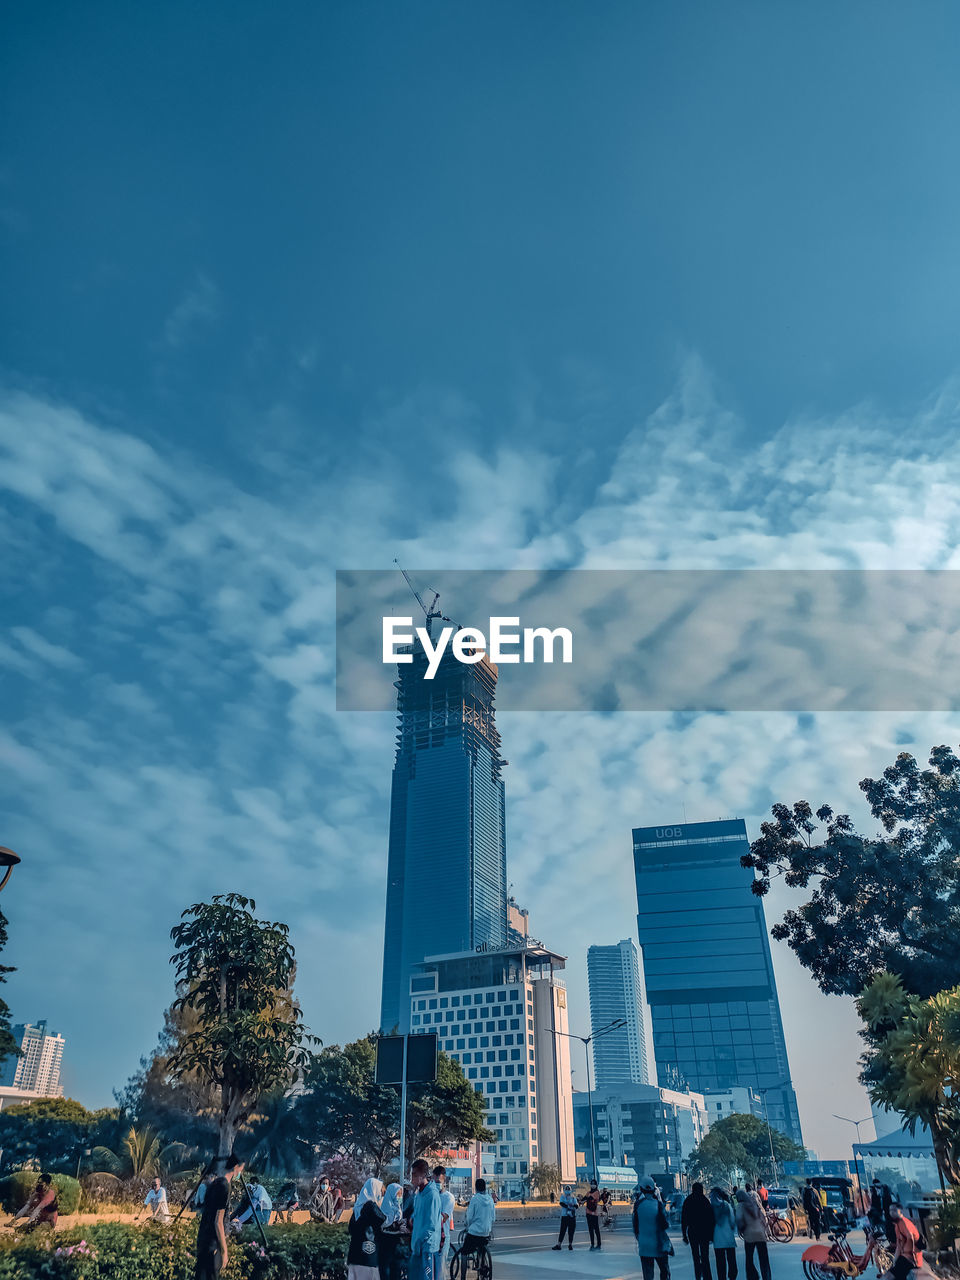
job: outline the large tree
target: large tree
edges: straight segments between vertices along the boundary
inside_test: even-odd
[[[173,1008],[193,1011],[197,1024],[180,1039],[169,1061],[169,1070],[174,1079],[192,1078],[219,1091],[218,1153],[221,1158],[230,1153],[239,1130],[264,1094],[293,1084],[309,1062],[308,1037],[292,992],[296,961],[287,926],[255,918],[255,901],[239,894],[225,894],[188,908],[171,934],[177,950],[171,961],[176,971],[179,992]]]
[[[18,1164],[28,1159],[35,1159],[45,1167],[71,1172],[75,1170],[79,1154],[86,1148],[102,1143],[109,1144],[116,1142],[122,1129],[123,1122],[117,1109],[90,1111],[74,1099],[58,1097],[37,1100],[7,1107],[0,1114],[0,1147],[3,1151],[4,1165]]]
[[[862,1060],[862,1080],[868,1090],[872,1101],[903,1114],[905,1128],[914,1133],[919,1125],[929,1129],[939,1169],[953,1187],[960,1187],[960,986],[924,999],[906,992],[898,976],[886,973],[878,975],[856,1003],[865,1027],[862,1035],[868,1046]]]
[[[397,1157],[399,1149],[399,1100],[397,1088],[375,1084],[376,1034],[342,1047],[332,1046],[317,1054],[306,1076],[306,1091],[295,1104],[301,1132],[323,1157],[340,1152],[351,1155],[362,1165],[371,1166],[378,1175]],[[485,1104],[464,1076],[459,1064],[440,1052],[436,1082],[408,1087],[407,1130],[407,1160],[447,1147],[455,1147],[477,1140],[493,1142],[495,1135],[484,1127]]]
[[[787,886],[802,889],[815,886],[807,903],[790,911],[771,929],[774,938],[785,940],[827,993],[858,995],[880,971],[898,974],[907,990],[924,997],[960,983],[960,833],[960,759],[948,746],[932,748],[928,769],[921,769],[912,755],[902,752],[878,779],[866,778],[859,785],[883,831],[870,837],[856,831],[850,818],[824,804],[814,813],[807,801],[772,806],[773,820],[761,824],[761,834],[741,861],[760,873],[752,888],[758,896],[768,893],[772,877],[782,875]]]
[[[731,1181],[741,1173],[751,1180],[762,1178],[770,1181],[776,1172],[771,1154],[771,1145],[778,1170],[787,1161],[802,1161],[806,1154],[804,1149],[783,1133],[769,1126],[754,1115],[732,1114],[714,1123],[687,1161],[687,1172],[705,1183],[722,1183]]]
[[[19,1047],[11,1032],[11,1018],[9,1005],[0,997],[0,1064],[12,1057],[19,1056],[20,1052]],[[5,948],[8,938],[8,921],[0,910],[0,952]],[[15,971],[13,967],[0,965],[0,982],[5,982],[7,974]]]

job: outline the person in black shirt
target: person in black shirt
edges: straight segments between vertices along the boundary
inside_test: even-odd
[[[230,1196],[230,1182],[243,1170],[243,1163],[232,1155],[227,1157],[223,1175],[214,1179],[207,1187],[202,1206],[197,1239],[196,1280],[214,1280],[228,1261],[228,1250],[224,1222]]]
[[[681,1215],[681,1225],[683,1240],[691,1247],[695,1280],[712,1280],[712,1275],[709,1254],[709,1246],[713,1238],[715,1223],[713,1206],[706,1197],[703,1183],[695,1182],[683,1204]]]

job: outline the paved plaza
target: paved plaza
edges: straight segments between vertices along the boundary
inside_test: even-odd
[[[579,1224],[574,1251],[553,1252],[551,1246],[556,1243],[558,1226],[551,1222],[508,1223],[497,1226],[493,1250],[494,1280],[559,1280],[564,1277],[598,1280],[640,1280],[641,1267],[627,1219],[615,1230],[604,1233],[602,1250],[590,1253],[585,1224]],[[773,1280],[800,1280],[802,1273],[800,1261],[803,1252],[810,1242],[806,1237],[801,1237],[788,1244],[769,1244]],[[677,1253],[671,1260],[671,1280],[694,1280],[690,1249],[683,1245],[678,1229],[670,1233]],[[746,1280],[742,1242],[738,1249],[739,1280]]]

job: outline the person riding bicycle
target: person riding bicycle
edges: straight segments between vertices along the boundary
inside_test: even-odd
[[[474,1195],[470,1198],[465,1221],[465,1237],[460,1250],[462,1254],[466,1255],[488,1247],[496,1216],[496,1207],[492,1198],[487,1192],[485,1179],[477,1179]]]
[[[610,1208],[612,1197],[609,1188],[604,1188],[600,1194],[600,1205],[603,1215],[609,1217],[610,1213]]]

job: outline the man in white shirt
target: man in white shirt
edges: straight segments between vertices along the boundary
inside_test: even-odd
[[[441,1276],[446,1275],[446,1267],[454,1224],[455,1198],[446,1186],[446,1171],[444,1166],[436,1166],[433,1172],[440,1191],[441,1228],[443,1241],[441,1252]]]
[[[144,1201],[144,1208],[148,1209],[152,1220],[165,1224],[169,1222],[171,1217],[167,1200],[166,1192],[159,1177],[155,1177]]]
[[[496,1215],[495,1203],[486,1190],[486,1183],[484,1179],[477,1179],[475,1191],[469,1202],[465,1223],[466,1233],[462,1250],[464,1256],[488,1245],[492,1233]]]
[[[241,1227],[251,1219],[263,1225],[268,1225],[272,1206],[272,1202],[268,1194],[256,1176],[251,1176],[247,1188],[249,1202],[244,1212],[234,1219],[234,1226]]]

